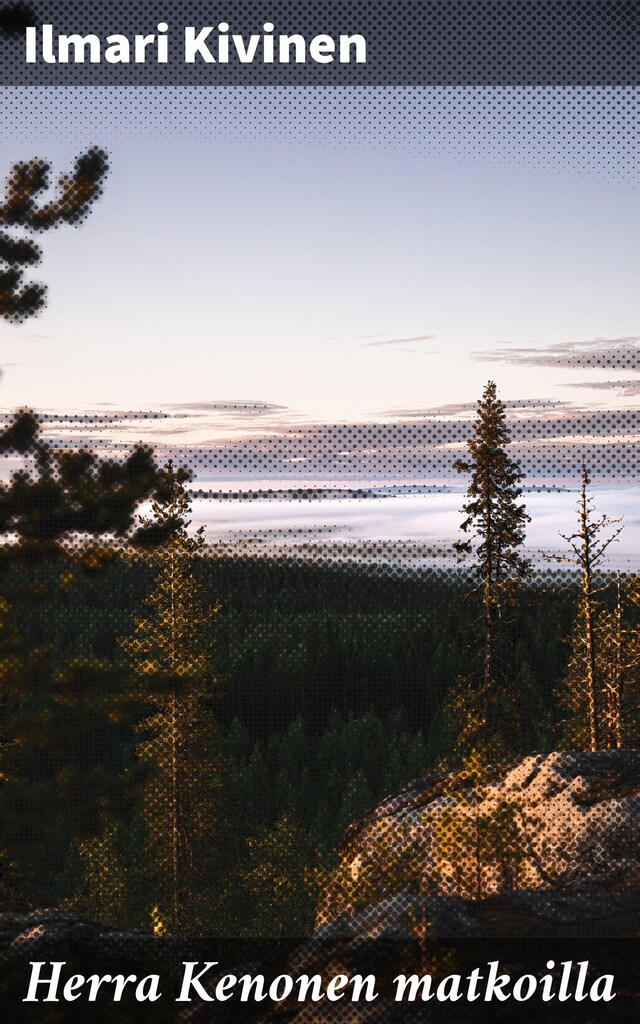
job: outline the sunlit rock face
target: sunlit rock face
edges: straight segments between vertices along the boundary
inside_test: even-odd
[[[640,750],[588,752],[559,752],[527,757],[511,766],[485,769],[470,764],[466,770],[419,779],[379,805],[365,820],[351,827],[338,869],[328,885],[318,912],[317,926],[358,917],[369,908],[405,903],[409,897],[460,897],[473,901],[513,892],[623,892],[640,887]]]

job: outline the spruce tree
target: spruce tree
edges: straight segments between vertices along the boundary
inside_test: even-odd
[[[149,557],[156,571],[153,590],[146,599],[147,615],[136,620],[133,633],[120,641],[133,669],[140,678],[151,712],[139,727],[138,753],[150,771],[145,794],[145,815],[147,831],[147,873],[151,899],[171,933],[179,933],[188,924],[193,935],[200,891],[214,870],[222,839],[219,805],[221,782],[216,746],[216,727],[211,705],[219,681],[214,666],[215,624],[219,606],[207,606],[193,567],[204,546],[203,530],[189,535],[190,500],[185,484],[186,475],[167,465],[164,492],[153,503],[153,520],[148,526],[157,528],[167,539]]]
[[[595,518],[592,498],[589,493],[590,478],[587,467],[583,465],[578,508],[578,530],[570,535],[561,535],[570,546],[571,554],[559,560],[575,565],[580,573],[578,607],[571,643],[571,653],[562,688],[561,702],[568,714],[564,724],[564,740],[571,746],[595,751],[609,745],[606,722],[609,712],[615,717],[616,691],[619,686],[622,663],[615,665],[623,653],[615,648],[622,644],[620,606],[612,619],[598,602],[602,589],[598,581],[606,551],[619,536],[621,527],[606,535],[608,530],[622,520],[603,516]],[[609,676],[609,699],[605,699],[603,672]]]
[[[499,797],[496,787],[497,778],[476,752],[463,758],[461,769],[445,777],[444,792],[449,798],[445,806],[427,816],[433,827],[427,883],[434,893],[459,896],[479,900],[493,892],[507,891],[516,887],[523,870],[525,857],[520,837],[522,808],[514,794],[507,799]]]
[[[151,449],[139,445],[122,461],[99,457],[87,449],[58,449],[42,437],[41,422],[36,414],[27,409],[16,413],[0,433],[0,455],[21,456],[22,466],[13,473],[8,481],[0,482],[0,540],[7,534],[17,539],[18,543],[8,543],[2,547],[3,563],[25,561],[25,551],[40,558],[80,549],[90,535],[94,539],[131,540],[141,544],[159,543],[163,536],[156,526],[136,525],[136,511],[141,502],[155,494],[164,486],[164,473],[156,465]]]
[[[2,677],[4,705],[0,733],[2,741],[0,811],[2,822],[2,901],[5,908],[21,910],[59,904],[71,897],[83,872],[78,848],[101,835],[104,816],[113,822],[130,821],[140,796],[141,774],[125,738],[130,734],[136,710],[129,674],[120,667],[92,660],[75,659],[57,670],[56,652],[47,648],[24,649],[21,643],[11,667]]]
[[[271,827],[261,829],[259,833],[247,838],[241,862],[236,868],[232,882],[234,902],[240,911],[233,924],[237,934],[259,939],[289,936],[299,937],[308,933],[313,923],[313,903],[310,865],[314,859],[307,831],[285,811]]]
[[[513,747],[518,715],[513,697],[514,679],[507,683],[497,665],[497,653],[504,606],[513,599],[517,588],[529,575],[531,565],[521,554],[528,517],[524,504],[520,503],[522,472],[517,462],[510,457],[508,449],[511,440],[503,403],[498,397],[495,383],[489,380],[478,403],[473,435],[467,444],[469,457],[455,461],[454,469],[471,477],[462,511],[465,516],[460,528],[470,539],[453,544],[457,552],[472,555],[472,571],[476,581],[467,596],[479,601],[482,611],[481,678],[462,678],[449,696],[449,715],[458,731],[458,749],[463,750],[483,749],[494,755]]]
[[[125,739],[136,713],[129,672],[93,657],[66,653],[60,644],[39,644],[22,625],[28,617],[92,565],[92,572],[107,559],[107,545],[147,534],[135,528],[135,509],[161,484],[162,476],[149,449],[139,448],[121,462],[100,458],[85,450],[57,450],[42,438],[38,418],[25,410],[15,415],[0,433],[0,454],[21,457],[22,467],[0,486],[0,627],[0,816],[3,820],[2,867],[5,906],[16,908],[50,905],[69,895],[80,870],[76,855],[80,844],[100,834],[103,814],[114,820],[130,817],[137,786],[137,774]]]

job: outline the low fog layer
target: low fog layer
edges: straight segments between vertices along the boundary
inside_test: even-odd
[[[445,555],[453,541],[461,537],[460,528],[462,517],[459,511],[465,497],[459,493],[426,493],[364,498],[330,498],[299,500],[283,497],[270,500],[236,500],[194,499],[194,525],[205,525],[208,541],[262,540],[270,543],[298,545],[306,540],[331,545],[377,541],[429,544]],[[559,491],[547,493],[532,493],[522,496],[532,520],[527,529],[526,546],[533,560],[543,562],[543,553],[565,554],[568,547],[559,534],[572,534],[577,526],[576,493]],[[610,547],[608,565],[611,569],[636,570],[640,564],[640,488],[601,490],[594,495],[595,515],[622,516],[624,528],[618,541]]]

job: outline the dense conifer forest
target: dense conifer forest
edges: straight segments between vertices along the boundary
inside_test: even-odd
[[[517,464],[510,460],[504,407],[490,381],[480,402],[469,462],[457,467],[470,476],[463,529],[470,539],[451,546],[461,561],[455,569],[330,563],[225,554],[205,542],[204,529],[192,530],[188,471],[156,464],[151,451],[138,447],[121,463],[51,446],[41,436],[38,417],[20,412],[0,435],[0,449],[25,460],[0,492],[0,525],[6,539],[1,551],[0,662],[2,685],[0,813],[7,824],[0,863],[4,909],[68,908],[115,925],[153,930],[157,935],[300,936],[307,932],[348,830],[382,799],[419,776],[446,768],[501,762],[563,744],[593,750],[638,744],[639,580],[607,575],[604,557],[618,523],[595,513],[584,467],[575,533],[566,537],[573,574],[535,575],[522,553],[526,514]],[[390,853],[384,870],[394,872]]]
[[[453,731],[444,710],[447,696],[469,664],[469,653],[481,631],[462,583],[444,572],[384,573],[372,569],[225,557],[209,549],[192,568],[206,606],[220,604],[214,627],[215,684],[206,701],[217,727],[190,756],[197,767],[215,755],[220,783],[217,808],[219,848],[211,851],[212,874],[207,895],[199,894],[196,927],[235,934],[303,933],[310,927],[317,889],[349,827],[385,796],[419,775],[456,762]],[[134,688],[120,638],[129,635],[154,584],[154,571],[145,557],[93,549],[80,550],[5,570],[5,590],[17,614],[4,617],[13,630],[12,649],[39,658],[41,678],[55,682],[6,697],[5,722],[13,725],[20,756],[13,762],[21,782],[5,809],[15,812],[4,864],[6,905],[70,905],[113,922],[150,927],[153,908],[163,915],[161,896],[135,883],[135,872],[145,840],[139,814],[145,781],[136,756],[137,729],[148,713],[143,687]],[[556,591],[532,585],[522,589],[509,613],[511,629],[496,658],[509,667],[515,696],[533,709],[528,735],[517,735],[511,754],[550,749],[562,712],[555,694],[566,667],[577,596],[575,585]],[[94,776],[94,804],[81,808],[73,788],[85,790]],[[105,855],[105,820],[120,822],[119,832]],[[42,813],[48,801],[58,802],[52,820]]]

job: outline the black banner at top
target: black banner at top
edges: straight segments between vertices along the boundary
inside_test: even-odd
[[[621,0],[408,0],[394,3],[262,0],[253,3],[234,0],[151,0],[135,2],[41,0],[13,3],[0,3],[0,85],[291,85],[360,86],[364,85],[499,86],[630,86],[640,84],[639,32],[640,3]]]

